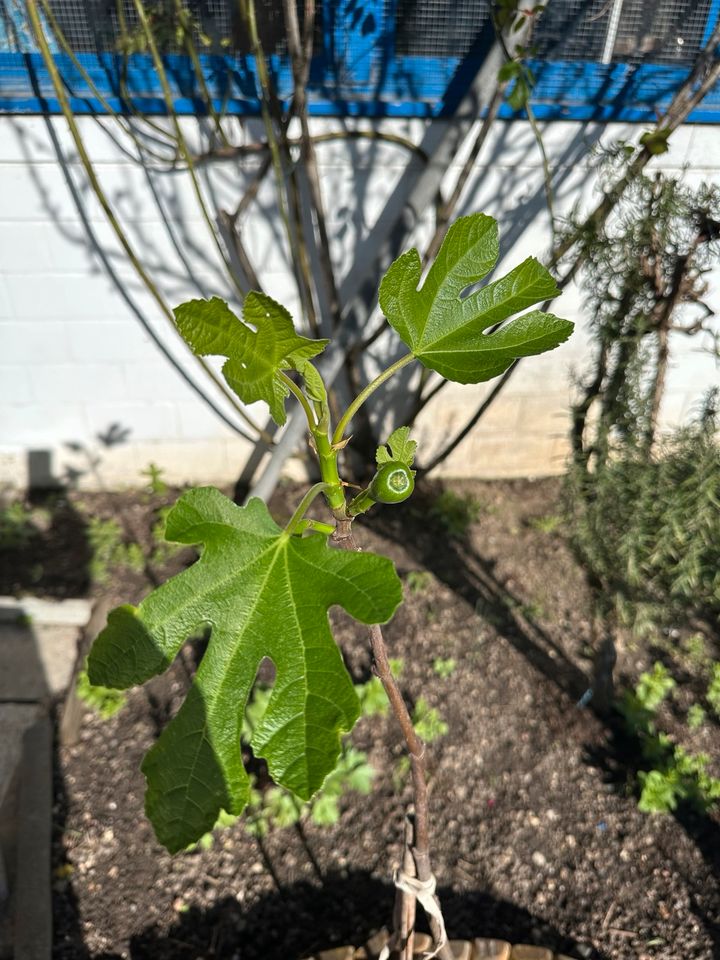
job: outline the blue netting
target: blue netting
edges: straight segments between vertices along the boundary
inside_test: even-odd
[[[327,0],[317,3],[314,58],[310,81],[310,96],[315,108],[323,111],[429,115],[443,112],[485,55],[493,37],[489,0]],[[532,37],[538,82],[533,99],[544,116],[651,118],[684,79],[718,14],[719,0],[551,0]],[[159,113],[166,109],[132,0],[48,0],[63,35],[115,109],[126,109],[129,97],[136,108]],[[258,102],[258,87],[247,32],[236,0],[185,0],[185,23],[201,56],[207,85],[220,102],[233,112],[255,112]],[[22,56],[36,50],[22,0],[0,0],[0,108],[13,109],[13,101],[54,109],[53,89],[40,57]],[[156,39],[164,54],[180,112],[202,110],[202,98],[195,75],[183,54],[183,32],[178,30],[175,0],[144,0]],[[280,97],[291,93],[291,78],[287,63],[282,0],[256,0],[258,27]],[[92,112],[98,108],[96,97],[68,58],[60,55],[58,63],[76,109]],[[715,92],[706,99],[702,120],[714,117],[720,102]],[[57,52],[58,46],[46,24],[46,33]]]

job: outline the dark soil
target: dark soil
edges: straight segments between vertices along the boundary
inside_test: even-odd
[[[589,684],[590,604],[584,577],[563,539],[563,527],[536,520],[559,512],[557,481],[523,482],[455,486],[481,501],[481,513],[466,537],[449,538],[432,510],[432,491],[421,491],[408,507],[386,510],[357,533],[365,548],[389,553],[406,579],[406,602],[385,632],[391,655],[404,658],[403,691],[412,702],[422,694],[442,713],[451,731],[429,748],[435,869],[451,937],[486,936],[539,944],[582,958],[652,958],[706,960],[720,957],[720,821],[682,811],[673,816],[649,816],[637,810],[629,748],[584,704]],[[392,919],[391,866],[397,861],[408,786],[397,796],[392,781],[401,751],[398,734],[389,717],[363,718],[352,737],[378,770],[370,797],[347,796],[335,827],[274,830],[261,844],[244,831],[242,820],[217,834],[212,848],[170,857],[156,842],[143,813],[142,756],[184,697],[190,652],[183,661],[130,697],[127,707],[109,722],[88,713],[78,745],[59,752],[55,814],[55,959],[201,960],[295,960],[327,946],[361,942]],[[366,679],[370,666],[364,632],[342,615],[335,617],[338,637],[354,676]],[[112,579],[111,594],[133,601],[148,586],[141,573]],[[636,674],[646,654],[628,645],[621,650],[620,673]],[[458,667],[449,679],[438,678],[431,666],[436,657],[455,657]],[[717,757],[720,749],[716,727],[702,746]],[[92,502],[96,511],[118,508],[107,495]],[[425,570],[430,578],[407,577],[408,572]]]

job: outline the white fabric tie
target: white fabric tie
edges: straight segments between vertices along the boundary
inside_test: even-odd
[[[447,943],[447,936],[443,916],[435,896],[436,886],[436,880],[434,876],[425,881],[420,881],[417,877],[409,876],[401,870],[396,870],[393,878],[395,887],[416,898],[427,915],[435,919],[439,928],[439,937],[435,945],[434,951],[423,953],[424,960],[432,960]],[[377,960],[388,960],[390,953],[390,946],[388,942],[383,948]]]

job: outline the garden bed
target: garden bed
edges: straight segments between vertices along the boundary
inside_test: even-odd
[[[463,484],[452,489],[480,504],[467,535],[448,538],[432,490],[364,525],[357,535],[364,546],[391,554],[405,580],[406,602],[386,631],[391,655],[403,658],[402,689],[414,702],[422,693],[447,721],[450,732],[431,746],[431,796],[435,867],[451,937],[492,937],[542,945],[582,958],[652,958],[710,960],[720,953],[720,832],[718,819],[685,813],[653,818],[637,810],[629,757],[584,703],[591,629],[585,579],[564,541],[558,514],[558,481]],[[389,717],[364,717],[352,737],[378,771],[370,796],[346,795],[338,824],[274,830],[261,842],[246,833],[242,820],[216,834],[212,846],[171,858],[155,841],[143,813],[142,756],[182,699],[193,660],[189,649],[166,675],[131,693],[127,706],[109,721],[88,713],[78,745],[59,751],[56,786],[54,863],[56,960],[203,958],[294,960],[334,944],[361,943],[390,921],[393,893],[388,877],[399,854],[403,811],[410,790],[395,794],[401,744]],[[83,510],[96,516],[129,509],[139,530],[158,502],[101,495],[81,497]],[[338,614],[339,636],[355,678],[367,679],[369,664],[363,630]],[[127,570],[105,587],[121,600],[136,599],[148,589],[143,572]],[[635,675],[646,654],[624,647],[619,672]],[[707,727],[700,745],[717,757],[720,745],[717,726]],[[455,672],[443,679],[432,670],[435,657],[456,660]]]

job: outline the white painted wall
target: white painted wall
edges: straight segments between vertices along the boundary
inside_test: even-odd
[[[175,481],[233,480],[249,447],[203,405],[144,332],[136,314],[144,316],[182,366],[197,377],[196,365],[139,281],[90,191],[63,119],[48,124],[42,117],[3,117],[0,126],[0,485],[25,483],[29,451],[49,451],[54,475],[61,475],[68,465],[86,469],[85,457],[66,445],[78,444],[99,454],[100,465],[83,479],[89,485],[139,482],[139,471],[152,459]],[[78,122],[103,186],[147,269],[172,306],[195,295],[233,297],[185,172],[156,169],[146,173],[123,152],[133,147],[111,123],[84,117]],[[567,413],[573,374],[583,371],[588,353],[581,294],[572,288],[556,303],[555,311],[578,322],[578,333],[557,352],[525,362],[483,423],[442,467],[447,476],[517,476],[559,472],[566,453]],[[460,212],[483,210],[499,219],[504,269],[532,254],[543,257],[550,246],[539,153],[527,123],[497,123],[478,161]],[[387,142],[334,140],[317,147],[332,233],[332,255],[342,275],[348,269],[408,163],[408,151]],[[547,124],[543,135],[554,174],[557,208],[562,210],[594,200],[594,178],[588,175],[588,147],[597,140],[637,134],[631,126],[560,123]],[[244,239],[266,290],[298,314],[274,201],[272,178],[267,178],[253,213],[244,221]],[[682,421],[705,390],[718,379],[714,360],[697,339],[675,342],[665,413],[666,424]],[[720,182],[720,126],[688,126],[678,131],[658,165],[682,174],[690,182]],[[429,453],[474,410],[488,387],[448,387],[418,423],[422,447]],[[222,163],[204,169],[203,184],[211,209],[234,208],[256,161]],[[378,125],[418,142],[423,132],[422,122],[393,120]],[[105,450],[95,438],[115,422],[128,432],[125,443]],[[391,345],[387,337],[368,353],[368,371],[381,367]],[[712,275],[708,300],[720,309],[720,281]],[[195,143],[202,137],[197,122],[187,119],[184,130]],[[316,129],[339,129],[341,121],[315,120]],[[250,412],[263,421],[263,410]]]

